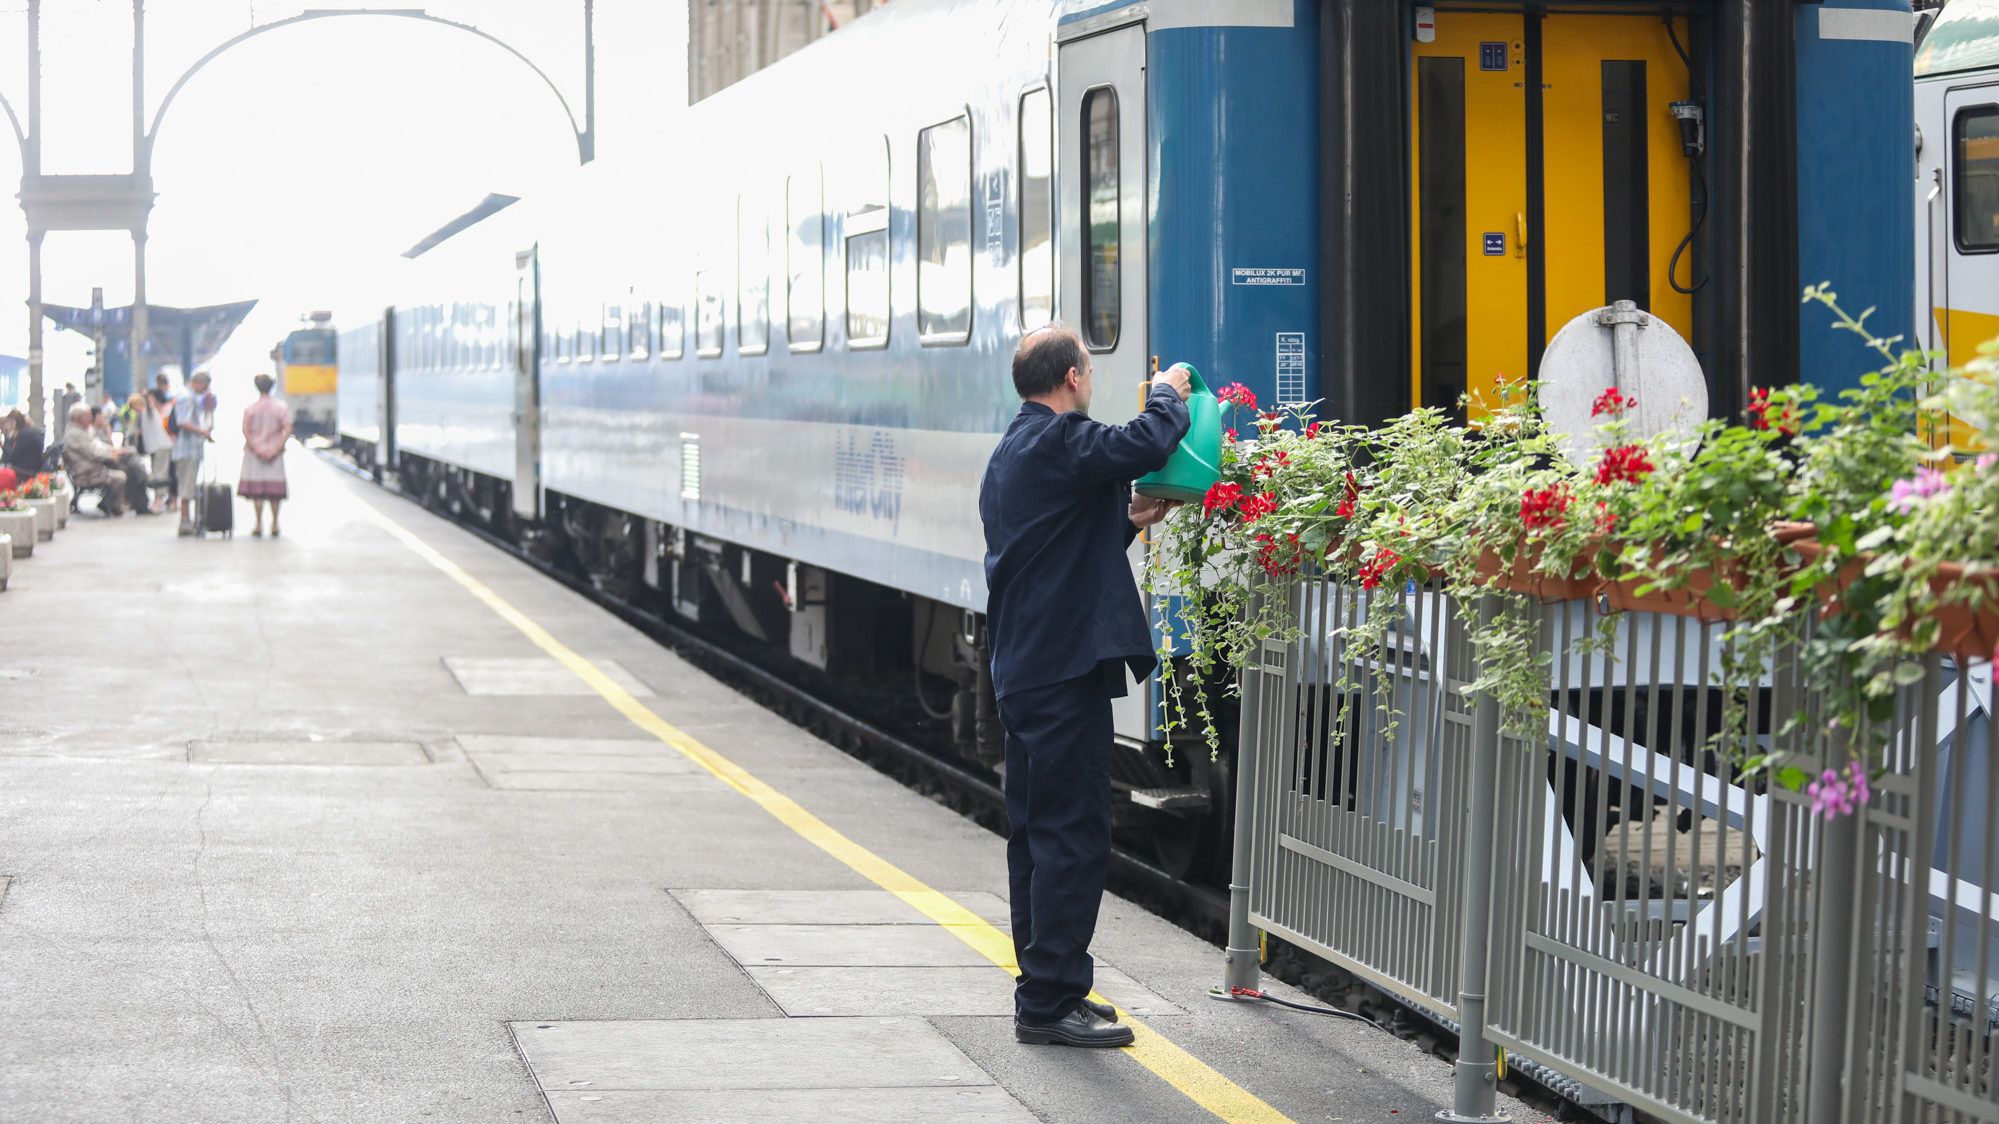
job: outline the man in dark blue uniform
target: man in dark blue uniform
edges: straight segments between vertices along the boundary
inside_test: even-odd
[[[1121,1047],[1134,1039],[1109,1006],[1088,1002],[1093,976],[1089,951],[1107,871],[1111,837],[1112,699],[1126,694],[1127,670],[1142,682],[1155,666],[1154,641],[1125,550],[1141,528],[1163,519],[1171,505],[1132,495],[1131,480],[1163,465],[1189,427],[1187,374],[1176,367],[1155,379],[1144,412],[1124,426],[1091,421],[1091,364],[1082,340],[1066,326],[1053,324],[1026,335],[1013,357],[1012,376],[1023,405],[996,447],[983,479],[979,506],[987,543],[988,620],[994,686],[1005,737],[1005,785],[1013,940],[1020,973],[1015,991],[1016,1039],[1025,1043]]]

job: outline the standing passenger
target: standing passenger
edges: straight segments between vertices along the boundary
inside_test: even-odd
[[[287,496],[287,484],[283,458],[287,442],[294,428],[288,406],[270,395],[275,380],[269,375],[259,373],[254,380],[259,396],[243,413],[245,452],[242,462],[238,494],[252,501],[255,514],[252,536],[262,536],[264,505],[269,502],[271,514],[271,537],[279,537],[279,506]]]
[[[198,371],[190,381],[190,390],[173,403],[174,440],[172,455],[172,468],[180,515],[179,534],[187,537],[196,533],[191,520],[191,505],[199,484],[199,475],[206,444],[211,439],[212,410],[207,401],[209,375]]]
[[[1022,338],[1012,361],[1012,379],[1024,404],[1001,438],[986,469],[978,502],[987,544],[988,619],[994,688],[1005,733],[1005,771],[1012,933],[1019,973],[1015,994],[1016,1038],[1023,1043],[1118,1047],[1133,1042],[1132,1030],[1115,1024],[1115,1009],[1087,1000],[1094,983],[1090,948],[1107,871],[1111,839],[1110,757],[1114,737],[1111,700],[1127,693],[1127,669],[1142,682],[1155,667],[1154,642],[1125,551],[1141,527],[1158,522],[1171,508],[1165,501],[1132,497],[1131,480],[1163,466],[1189,426],[1187,374],[1176,367],[1155,380],[1143,413],[1123,426],[1090,420],[1091,359],[1077,334],[1062,324],[1050,324]]]

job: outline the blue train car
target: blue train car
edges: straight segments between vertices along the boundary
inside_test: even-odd
[[[1057,317],[1075,326],[1093,352],[1099,418],[1129,417],[1153,362],[1186,361],[1277,406],[1315,402],[1331,417],[1373,422],[1423,403],[1472,409],[1498,380],[1533,376],[1546,341],[1571,317],[1617,299],[1634,299],[1694,341],[1718,413],[1738,409],[1752,385],[1799,378],[1802,271],[1851,266],[1885,311],[1913,307],[1878,270],[1909,253],[1895,223],[1849,225],[1828,251],[1824,221],[1851,222],[1854,200],[1826,185],[1864,181],[1885,213],[1908,214],[1908,139],[1852,105],[1873,96],[1907,105],[1906,45],[1877,39],[1895,0],[1835,0],[1805,8],[1711,2],[1413,4],[1396,0],[900,0],[672,118],[645,165],[596,163],[534,211],[517,207],[432,251],[426,291],[398,304],[378,327],[376,399],[356,391],[342,432],[427,495],[635,596],[652,596],[686,616],[715,618],[835,675],[912,676],[918,703],[951,726],[967,758],[999,758],[986,666],[977,485],[985,459],[1016,406],[1006,367],[1021,333]],[[1226,763],[1187,753],[1170,772],[1150,746],[1157,686],[1141,685],[1118,711],[1119,783],[1136,815],[1199,813],[1226,785]],[[1188,863],[1218,836],[1214,821],[1161,833],[1163,858]],[[1859,131],[1851,145],[1822,143],[1832,126]],[[1843,66],[1870,50],[1856,84]]]

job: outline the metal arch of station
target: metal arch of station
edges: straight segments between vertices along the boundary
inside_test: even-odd
[[[531,70],[556,98],[575,137],[580,164],[594,160],[594,35],[588,28],[595,0],[583,0],[586,21],[585,52],[585,120],[579,128],[574,110],[554,80],[536,63],[506,41],[476,25],[433,15],[422,9],[312,9],[244,31],[211,49],[178,77],[156,108],[143,139],[141,173],[148,173],[154,146],[166,112],[182,88],[205,66],[234,47],[270,31],[315,20],[348,17],[391,17],[435,24],[472,34],[502,49]],[[6,106],[8,117],[13,120],[13,108]],[[15,129],[18,138],[22,133],[16,120]]]

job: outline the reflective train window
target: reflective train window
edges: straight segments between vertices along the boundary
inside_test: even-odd
[[[625,324],[623,306],[611,305],[604,308],[601,332],[599,354],[607,361],[612,361],[622,356],[625,350],[624,333]]]
[[[1019,241],[1017,259],[1020,287],[1020,312],[1023,331],[1030,331],[1052,320],[1055,264],[1052,243],[1053,200],[1052,195],[1053,135],[1050,94],[1044,89],[1026,93],[1020,102],[1019,202]]]
[[[848,202],[844,224],[846,287],[846,328],[850,347],[876,347],[886,345],[889,332],[890,294],[889,269],[889,160],[886,137],[855,161],[844,188]]]
[[[821,171],[816,165],[808,172],[790,177],[787,182],[788,326],[790,348],[796,351],[816,350],[822,345],[824,326],[824,215]]]
[[[1082,101],[1085,175],[1083,183],[1087,277],[1083,286],[1083,328],[1088,345],[1099,350],[1116,346],[1121,316],[1119,123],[1116,92],[1108,87],[1088,90]]]
[[[971,140],[969,118],[963,116],[920,131],[917,152],[918,191],[917,210],[917,295],[919,334],[924,343],[961,342],[968,338],[971,318]]]
[[[596,339],[602,310],[586,305],[579,308],[572,320],[574,335],[574,357],[577,362],[593,361],[596,354]]]
[[[635,359],[649,358],[653,345],[651,334],[654,322],[652,304],[635,302],[627,304],[629,317],[628,330],[630,356]]]
[[[722,298],[719,289],[719,281],[710,271],[702,270],[695,273],[696,349],[699,357],[710,358],[720,356],[723,345],[723,333]]]
[[[770,247],[768,217],[755,198],[745,195],[738,197],[738,269],[739,287],[737,307],[738,353],[747,355],[762,354],[767,350],[769,337]]]
[[[1999,104],[1959,111],[1954,122],[1955,167],[1953,172],[1954,236],[1957,247],[1963,252],[1986,253],[1999,251]]]
[[[683,309],[678,302],[660,302],[658,309],[659,328],[657,353],[661,359],[680,359],[684,352],[684,332]]]

